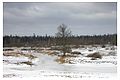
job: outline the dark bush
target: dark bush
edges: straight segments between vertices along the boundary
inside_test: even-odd
[[[115,50],[115,48],[113,47],[111,47],[111,50]]]
[[[91,60],[96,60],[97,58],[92,57]]]
[[[107,46],[103,45],[102,44],[102,48],[105,48]]]
[[[94,51],[90,49],[90,50],[87,51]]]
[[[60,53],[58,52],[53,51],[55,52],[49,52],[48,55],[60,55]]]
[[[97,58],[101,59],[102,58],[102,54],[101,56],[100,54],[96,52],[97,53],[89,54],[85,57],[90,57]]]
[[[3,53],[3,56],[12,56],[19,57],[21,53],[17,52],[9,52],[7,53]]]
[[[24,62],[20,62],[19,64],[26,64],[31,66],[34,65],[32,62],[28,61]]]
[[[3,51],[14,51],[14,49],[3,49]]]
[[[81,54],[81,52],[73,51],[75,52],[71,52],[71,54]]]

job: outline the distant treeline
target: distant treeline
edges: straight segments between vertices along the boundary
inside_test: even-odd
[[[47,36],[35,36],[37,35],[29,36],[14,36],[10,35],[10,36],[7,35],[3,37],[3,46],[6,47],[20,47],[24,46],[22,47],[27,46],[32,47],[36,46],[34,47],[40,47],[55,46],[60,44],[56,41],[58,41],[60,42],[61,37],[60,39],[60,37],[50,36],[45,35]],[[88,36],[90,35],[82,36],[74,36],[66,37],[67,40],[69,40],[69,45],[92,45],[96,44],[100,45],[98,44],[102,45],[109,44],[113,45],[117,45],[117,34],[106,34],[104,35],[98,35]]]

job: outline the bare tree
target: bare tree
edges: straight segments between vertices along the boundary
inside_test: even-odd
[[[71,36],[71,30],[67,28],[68,27],[64,24],[60,24],[62,25],[58,26],[58,33],[57,31],[56,36],[58,37],[57,41],[58,39],[57,43],[58,41],[59,43],[62,47],[62,50],[64,54],[62,55],[64,56],[67,54],[65,53],[69,51],[68,46],[67,46],[69,41],[68,38],[69,37]]]

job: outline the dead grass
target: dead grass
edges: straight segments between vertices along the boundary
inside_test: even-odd
[[[33,54],[21,54],[21,56],[24,56],[30,58],[28,59],[33,59],[38,57],[31,55]]]
[[[31,66],[34,65],[31,61],[27,61],[25,62],[20,62],[20,64],[26,64]]]
[[[3,49],[3,51],[14,51],[14,49]]]
[[[8,53],[3,53],[4,56],[11,56],[18,57],[22,56],[27,57],[30,59],[38,58],[36,56],[32,56],[34,55],[27,53],[29,54],[25,54],[21,52],[22,53],[18,52],[6,52]]]
[[[3,53],[4,56],[11,56],[18,57],[22,54],[18,52],[6,52],[8,53]]]
[[[83,54],[81,54],[81,52],[74,51],[76,52],[71,52],[69,55],[72,57],[76,57]]]
[[[61,56],[63,57],[58,57],[60,58],[56,59],[57,62],[61,64],[66,63],[65,58],[67,57]]]
[[[69,58],[73,57],[74,56],[66,55],[64,56],[59,56],[57,60],[56,58],[56,62],[60,63],[61,64],[67,63],[71,64],[69,60]]]
[[[14,64],[20,65],[21,64],[25,64],[30,66],[35,65],[30,61],[27,61],[23,62],[18,62]]]

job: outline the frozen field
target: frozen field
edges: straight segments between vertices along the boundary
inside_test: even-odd
[[[56,78],[61,78],[78,79],[93,79],[91,78],[98,79],[113,79],[115,80],[117,77],[117,50],[115,45],[113,50],[113,47],[109,47],[103,48],[99,47],[95,48],[94,47],[86,48],[76,48],[78,49],[73,48],[72,51],[73,52],[81,52],[81,54],[76,57],[69,57],[65,58],[65,61],[67,62],[68,61],[70,63],[65,63],[62,64],[56,61],[57,58],[60,58],[56,55],[49,55],[46,53],[44,52],[52,52],[52,50],[45,49],[40,52],[38,52],[34,50],[29,51],[25,50],[26,51],[15,48],[14,51],[4,51],[3,62],[3,77],[6,78],[18,77],[22,78],[27,77],[36,77],[43,78],[47,77]],[[85,57],[89,54],[91,54],[95,52],[99,52],[102,56],[102,58],[100,59],[96,58],[95,60],[91,60],[91,57]]]

